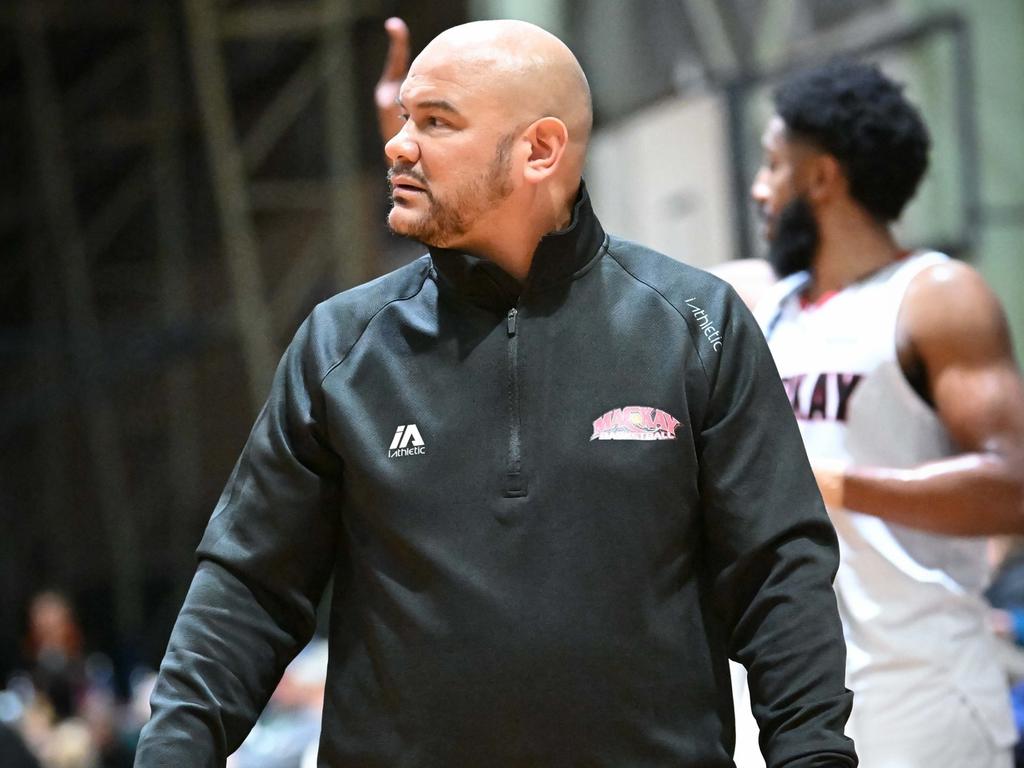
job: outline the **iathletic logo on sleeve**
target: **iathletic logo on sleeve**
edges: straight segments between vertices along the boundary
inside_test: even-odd
[[[707,339],[715,351],[721,351],[722,347],[722,337],[719,331],[710,317],[703,308],[694,303],[697,297],[692,297],[686,300],[686,304],[703,334]]]
[[[388,456],[390,458],[425,454],[426,450],[424,441],[416,424],[402,425],[397,428],[393,439],[389,447]]]
[[[626,406],[608,411],[593,422],[593,433],[590,440],[676,440],[676,430],[681,422],[662,410],[647,406]]]

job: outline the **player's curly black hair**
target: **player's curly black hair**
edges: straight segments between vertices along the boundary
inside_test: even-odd
[[[876,218],[884,222],[895,221],[915,192],[928,164],[929,134],[917,109],[903,96],[903,87],[885,76],[877,66],[838,58],[822,66],[796,73],[785,80],[774,92],[775,109],[794,138],[806,140],[835,157],[843,168],[849,183],[851,196]]]

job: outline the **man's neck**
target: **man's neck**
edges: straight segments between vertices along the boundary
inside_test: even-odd
[[[844,211],[832,216],[822,217],[820,223],[820,240],[812,265],[812,278],[806,293],[807,300],[814,301],[828,293],[841,290],[886,266],[900,257],[901,250],[887,226],[875,220],[860,209],[854,211]]]
[[[572,219],[572,207],[563,205],[555,207],[543,205],[525,214],[499,216],[488,222],[479,241],[470,240],[455,247],[492,262],[520,282],[524,282],[529,273],[538,243],[547,234],[568,227]]]
[[[514,243],[501,243],[488,248],[482,248],[472,253],[492,262],[521,283],[525,281],[531,267],[534,253],[541,236],[524,240]]]

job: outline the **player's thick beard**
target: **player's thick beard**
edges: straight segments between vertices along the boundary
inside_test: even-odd
[[[787,204],[778,215],[774,235],[770,243],[767,258],[779,278],[783,278],[798,272],[810,269],[815,252],[819,243],[820,233],[811,205],[804,196],[800,195]]]

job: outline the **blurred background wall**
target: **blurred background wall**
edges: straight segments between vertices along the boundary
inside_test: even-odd
[[[371,93],[384,58],[383,18],[397,13],[410,22],[414,51],[445,27],[473,18],[514,17],[535,21],[563,37],[577,52],[594,88],[597,128],[587,177],[606,228],[702,266],[759,252],[747,198],[772,85],[793,67],[843,53],[875,59],[904,81],[935,135],[930,178],[900,228],[906,244],[939,246],[977,264],[1006,302],[1019,352],[1024,349],[1024,88],[1024,4],[1017,0],[960,3],[944,0],[480,0],[435,3],[344,0],[8,0],[0,5],[0,450],[0,677],[22,664],[26,604],[32,594],[48,586],[65,592],[76,606],[87,647],[109,654],[121,679],[136,664],[156,665],[193,568],[193,550],[257,412],[284,344],[315,302],[418,256],[420,247],[392,238],[384,228],[387,198]]]

